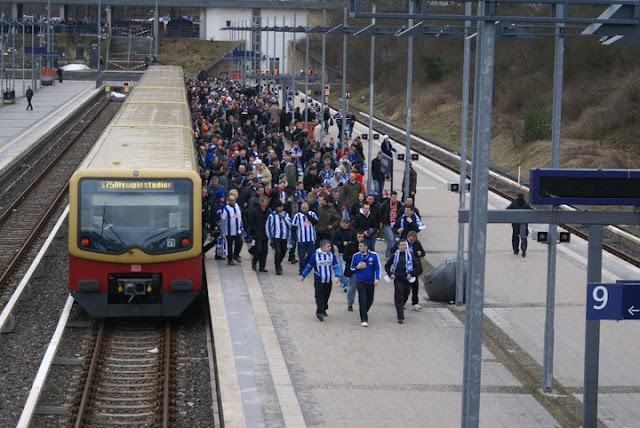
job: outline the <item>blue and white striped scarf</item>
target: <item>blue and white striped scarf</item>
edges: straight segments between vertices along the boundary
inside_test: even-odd
[[[412,257],[411,253],[408,251],[405,252],[406,256],[406,272],[410,274],[413,270],[413,266]],[[391,267],[391,271],[394,275],[395,274],[397,267],[401,251],[400,250],[396,250],[394,257],[393,263]]]

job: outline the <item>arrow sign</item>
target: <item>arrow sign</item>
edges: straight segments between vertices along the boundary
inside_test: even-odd
[[[624,319],[631,319],[640,320],[640,284],[636,283],[624,283],[623,298],[623,315],[622,313]]]

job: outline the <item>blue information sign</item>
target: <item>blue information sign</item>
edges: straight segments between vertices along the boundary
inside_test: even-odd
[[[381,172],[386,175],[391,175],[393,172],[393,158],[390,157],[383,153],[382,155],[381,164]]]
[[[600,320],[607,319],[611,320],[634,319],[640,320],[640,283],[589,283],[587,289],[587,296],[586,319],[591,320]]]

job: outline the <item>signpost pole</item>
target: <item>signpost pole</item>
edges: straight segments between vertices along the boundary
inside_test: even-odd
[[[547,268],[547,285],[545,322],[544,343],[543,372],[542,387],[544,392],[551,392],[553,387],[554,334],[556,269],[557,237],[557,224],[549,224]],[[553,96],[551,167],[560,168],[560,141],[562,98],[564,45],[564,24],[559,22],[556,26],[555,43],[554,75]],[[564,16],[564,8],[563,4],[556,4],[555,9],[556,15]]]
[[[597,428],[599,360],[600,320],[586,320],[585,329],[585,344],[583,398],[583,428]],[[603,225],[593,225],[589,227],[587,281],[589,283],[597,283],[601,281],[602,271],[602,249]]]
[[[340,117],[342,122],[341,131],[339,137],[340,144],[343,150],[347,149],[345,142],[346,112],[346,99],[347,65],[347,34],[346,30],[347,26],[347,7],[345,7],[343,13],[343,52],[342,85],[342,95],[341,112]]]

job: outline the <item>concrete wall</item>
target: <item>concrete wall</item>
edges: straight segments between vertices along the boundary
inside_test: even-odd
[[[245,41],[245,46],[251,47],[251,37],[249,32],[234,32],[221,29],[227,26],[227,21],[231,21],[232,26],[247,26],[251,24],[252,10],[248,9],[209,8],[205,11],[206,31],[206,40],[227,41],[236,40]],[[289,42],[293,40],[293,33],[263,33],[261,43],[261,51],[265,56],[268,52],[269,57],[276,57],[280,58],[281,67],[280,74],[288,73],[291,62],[289,56],[290,49]],[[306,26],[308,11],[301,10],[295,11],[291,10],[261,9],[262,26],[282,26],[284,20],[284,25],[292,27],[295,17],[297,26]],[[282,40],[283,34],[285,38],[285,46],[286,54],[283,61],[283,44]],[[297,34],[297,40],[301,40],[305,35]],[[261,66],[266,69],[266,61]],[[274,53],[274,34],[275,34],[275,51]]]

